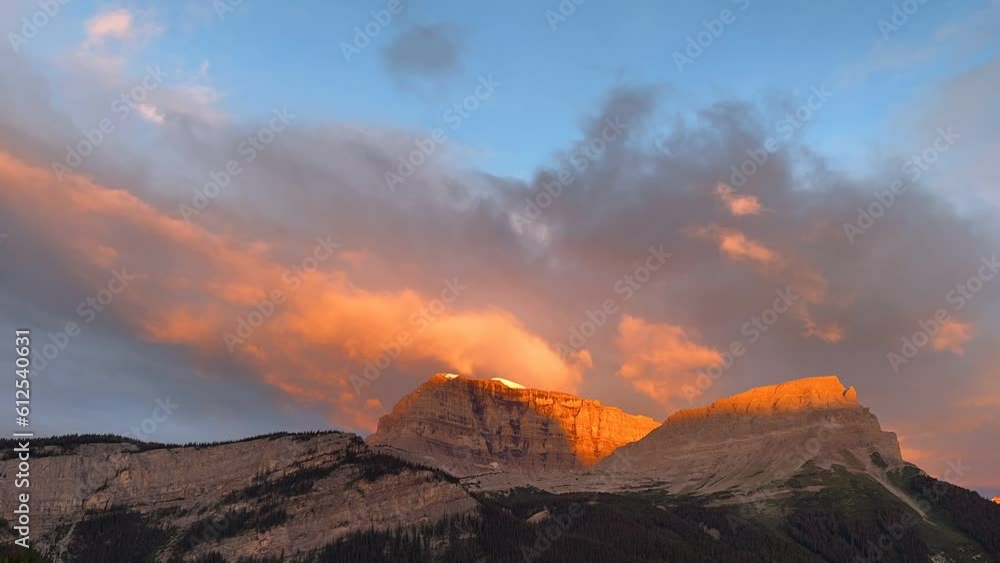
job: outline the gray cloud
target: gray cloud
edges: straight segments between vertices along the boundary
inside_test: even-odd
[[[445,24],[433,24],[431,25],[415,25],[406,29],[393,38],[392,43],[381,52],[382,60],[387,70],[398,79],[423,78],[439,79],[462,72],[462,35],[456,27]]]

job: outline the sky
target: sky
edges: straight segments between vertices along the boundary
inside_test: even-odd
[[[759,385],[836,373],[901,441],[904,456],[935,475],[961,467],[956,483],[1000,494],[1000,401],[997,251],[1000,55],[1000,1],[802,2],[739,0],[678,4],[655,2],[343,2],[17,0],[0,9],[0,283],[0,323],[6,333],[28,326],[34,335],[33,425],[41,433],[110,432],[167,442],[219,440],[281,430],[337,428],[368,434],[395,402],[437,371],[506,378],[529,386],[571,392],[657,418]]]

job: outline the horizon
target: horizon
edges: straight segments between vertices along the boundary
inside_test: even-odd
[[[397,0],[348,6],[310,0],[288,6],[250,0],[159,4],[150,0],[16,1],[0,9],[0,324],[12,343],[18,330],[31,330],[31,430],[37,435],[114,434],[161,443],[213,442],[281,432],[335,429],[366,436],[394,405],[434,373],[455,373],[573,394],[656,420],[760,387],[834,372],[900,441],[903,458],[934,476],[961,468],[957,484],[989,497],[1000,495],[1000,259],[997,86],[1000,82],[1000,0],[916,3],[911,14],[892,1],[820,5],[725,0],[694,6],[557,2],[472,6],[450,0],[429,5]],[[11,416],[1,426],[8,436],[20,430]],[[2,358],[17,367],[17,349]]]

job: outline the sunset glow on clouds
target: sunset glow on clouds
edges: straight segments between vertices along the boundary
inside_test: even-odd
[[[718,244],[719,251],[728,258],[739,261],[747,261],[765,266],[775,265],[782,261],[776,252],[764,245],[747,237],[744,233],[736,230],[711,226],[696,229],[692,232],[697,236],[713,240]]]
[[[86,45],[92,45],[100,43],[106,38],[124,39],[132,33],[133,14],[126,9],[118,9],[99,14],[88,20],[86,26]]]
[[[726,206],[729,211],[735,216],[756,215],[762,212],[763,208],[757,197],[752,195],[740,195],[736,194],[732,187],[723,183],[719,183],[716,187],[714,193],[715,197]]]
[[[622,364],[616,374],[630,383],[635,389],[662,404],[675,406],[683,384],[692,380],[697,372],[722,363],[722,355],[716,350],[699,344],[694,334],[680,326],[665,324],[651,324],[642,319],[626,315],[622,319],[618,328],[617,345],[622,357]]]
[[[966,127],[961,145],[917,179],[852,243],[842,230],[898,178],[906,160],[926,147],[895,143],[931,141],[924,130],[858,141],[853,128],[842,134],[865,159],[828,158],[807,128],[787,141],[738,186],[729,176],[769,136],[794,94],[756,105],[753,91],[678,97],[671,75],[640,83],[625,79],[540,94],[534,85],[466,53],[478,53],[475,33],[441,37],[448,60],[424,61],[405,49],[407,26],[386,30],[385,42],[346,66],[300,51],[301,66],[257,69],[261,50],[280,47],[271,36],[222,55],[176,51],[184,44],[219,45],[251,18],[284,14],[277,5],[257,5],[218,17],[80,5],[85,14],[63,12],[18,54],[0,51],[0,230],[0,307],[8,324],[29,323],[54,344],[69,322],[83,327],[45,368],[50,432],[118,432],[148,415],[147,405],[161,395],[179,398],[186,414],[163,429],[163,440],[199,440],[284,429],[334,426],[366,434],[396,401],[438,371],[509,379],[533,387],[570,392],[664,420],[696,379],[738,340],[748,349],[697,401],[798,377],[836,373],[889,428],[905,431],[905,448],[932,470],[956,454],[974,461],[973,485],[996,485],[985,446],[1000,441],[995,409],[974,400],[997,396],[1000,281],[983,281],[981,291],[897,375],[885,359],[952,290],[1000,249],[1000,236],[988,201],[955,198],[968,178],[992,178],[982,147],[995,147],[991,88],[966,86],[996,81],[996,58],[933,90],[943,111],[920,110],[920,115],[947,115]],[[492,72],[503,85],[454,129],[441,113],[476,90],[478,75]],[[393,191],[384,180],[438,129],[449,136]],[[60,179],[52,168],[90,138],[103,117],[115,126]],[[159,64],[165,76],[123,115],[110,109]],[[670,257],[641,284],[633,279],[652,247]],[[297,117],[247,155],[282,107]],[[204,192],[231,161],[241,167],[210,199]],[[588,321],[593,327],[571,354],[558,347]],[[831,102],[807,127],[826,127],[842,111]],[[778,290],[801,296],[782,313],[771,313]],[[613,143],[600,137],[609,119],[629,124]],[[358,86],[341,75],[362,68],[376,77]],[[134,276],[123,291],[107,293],[116,273]],[[187,218],[178,209],[201,196],[207,204]],[[415,75],[434,95],[406,91]],[[539,210],[518,227],[511,224],[531,204]],[[961,150],[973,155],[958,168],[948,164]],[[886,155],[884,166],[869,166],[870,154]],[[609,299],[616,312],[593,320]],[[308,25],[352,19],[310,17]],[[101,311],[87,302],[111,294]],[[743,332],[764,315],[768,326]],[[598,138],[605,147],[580,156]],[[101,401],[101,417],[85,405]],[[521,53],[525,67],[540,58]],[[938,427],[962,430],[944,438]],[[558,75],[570,86],[580,77]]]
[[[974,330],[971,325],[952,320],[945,323],[934,337],[932,341],[932,346],[935,350],[942,351],[947,351],[960,356],[964,355],[964,345],[974,337]]]
[[[7,205],[23,204],[36,222],[55,221],[77,233],[68,257],[86,284],[91,272],[117,264],[139,278],[120,298],[126,303],[115,308],[121,321],[147,340],[189,348],[193,356],[204,358],[233,354],[279,390],[308,402],[330,403],[332,423],[371,426],[375,420],[361,415],[359,402],[370,408],[362,394],[369,381],[356,386],[349,376],[364,376],[364,368],[355,373],[325,369],[336,358],[352,360],[359,366],[388,357],[401,368],[422,360],[475,377],[517,373],[520,380],[534,387],[575,392],[587,363],[585,354],[564,361],[548,342],[527,330],[513,315],[497,309],[463,311],[451,306],[470,288],[457,279],[443,279],[440,295],[422,295],[410,289],[375,293],[355,288],[340,269],[340,255],[330,256],[321,239],[312,253],[330,266],[305,274],[286,268],[269,255],[267,244],[221,236],[161,212],[128,193],[99,186],[75,176],[59,183],[48,170],[35,167],[0,153],[0,195]],[[241,331],[240,324],[256,311],[271,311],[260,327]],[[122,232],[157,248],[155,254],[123,243]],[[181,272],[157,264],[166,255],[185,261]],[[268,375],[288,370],[281,379]],[[281,292],[280,304],[273,292]]]

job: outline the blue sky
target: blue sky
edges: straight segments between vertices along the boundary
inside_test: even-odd
[[[977,56],[951,57],[963,47],[934,39],[945,24],[965,25],[990,3],[928,0],[885,38],[878,21],[891,21],[894,3],[859,1],[829,3],[716,1],[691,4],[644,1],[623,4],[588,0],[563,20],[550,24],[551,13],[559,12],[559,2],[465,3],[461,2],[401,3],[404,8],[348,63],[342,53],[342,42],[352,43],[356,28],[371,21],[370,10],[384,10],[388,2],[355,3],[308,1],[284,3],[249,0],[219,16],[209,3],[77,2],[68,5],[30,50],[51,57],[84,39],[84,22],[99,12],[120,7],[145,13],[158,34],[133,45],[128,63],[137,69],[161,63],[193,75],[207,62],[202,82],[218,91],[222,109],[236,119],[252,119],[285,105],[314,120],[429,130],[442,125],[441,112],[473,91],[480,76],[492,75],[502,85],[496,94],[451,136],[469,148],[477,166],[497,174],[526,178],[556,150],[578,137],[579,123],[615,86],[642,84],[659,88],[670,95],[669,111],[689,111],[721,99],[766,100],[778,97],[797,102],[813,86],[825,85],[837,95],[804,129],[805,140],[828,155],[854,166],[863,166],[867,143],[895,143],[893,128],[899,108],[940,81],[968,69],[991,55],[995,46],[982,49]],[[457,67],[439,76],[402,83],[386,69],[382,53],[405,30],[419,25],[445,25],[452,29],[459,56]],[[673,54],[685,52],[688,39],[705,30],[704,20],[717,20],[724,9],[734,16],[691,63],[678,70]],[[23,2],[20,13],[33,12],[33,3]],[[859,78],[847,78],[858,68],[866,69]]]

